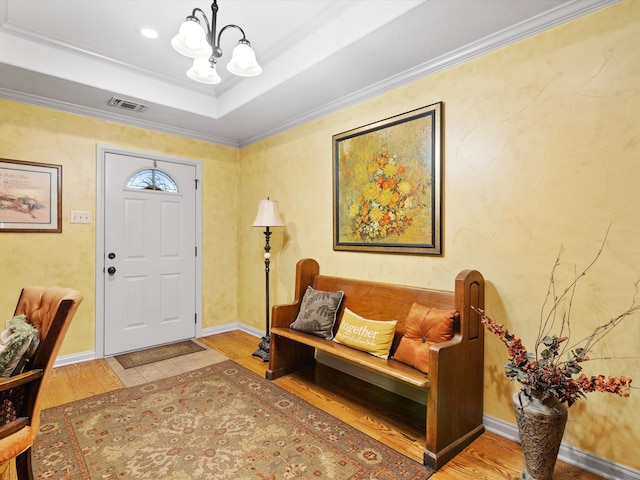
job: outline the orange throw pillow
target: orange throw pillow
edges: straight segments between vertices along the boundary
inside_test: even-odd
[[[414,303],[411,308],[406,321],[404,334],[392,358],[396,360],[409,365],[423,372],[428,374],[429,360],[429,349],[430,345],[450,340],[453,333],[453,321],[456,310],[443,310],[433,307],[427,307]]]

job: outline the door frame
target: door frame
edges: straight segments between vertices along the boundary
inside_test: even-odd
[[[104,274],[105,262],[105,244],[104,240],[105,228],[104,196],[105,192],[105,158],[108,153],[139,157],[160,162],[170,162],[195,166],[198,183],[195,202],[195,240],[198,254],[196,258],[195,273],[195,306],[197,317],[195,332],[197,338],[202,335],[202,191],[202,165],[201,161],[106,145],[98,144],[96,153],[97,165],[96,179],[95,260],[95,282],[96,286],[95,297],[95,358],[104,358],[104,330],[105,326],[104,309],[105,301],[104,294],[105,278]]]

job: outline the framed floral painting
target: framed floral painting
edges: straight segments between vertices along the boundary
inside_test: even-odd
[[[442,103],[437,103],[333,136],[334,250],[414,254],[441,255],[442,135]]]

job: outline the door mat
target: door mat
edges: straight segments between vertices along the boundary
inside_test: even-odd
[[[206,348],[190,340],[152,348],[120,355],[114,357],[122,366],[125,369],[135,368],[140,366],[201,351]]]

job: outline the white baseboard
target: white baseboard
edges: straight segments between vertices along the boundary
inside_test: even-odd
[[[640,480],[640,471],[625,466],[597,456],[568,445],[562,444],[558,457],[562,461],[580,468],[606,479],[617,480]],[[324,352],[318,352],[317,361],[367,382],[386,389],[417,402],[426,404],[426,397],[421,389],[411,387],[400,382],[385,378],[351,364]],[[520,442],[516,425],[498,419],[484,414],[483,421],[486,430],[513,441]],[[245,332],[258,338],[264,336],[264,331],[239,322],[203,329],[202,335],[207,336],[237,330]],[[54,367],[64,366],[96,359],[95,350],[81,353],[63,356],[56,359]]]
[[[54,363],[54,368],[80,363],[96,359],[96,351],[88,351],[80,353],[62,356],[57,357]]]
[[[206,328],[202,332],[202,336],[207,336],[237,330],[250,334],[259,338],[265,335],[265,330],[261,330],[239,322],[234,322],[226,325]]]

